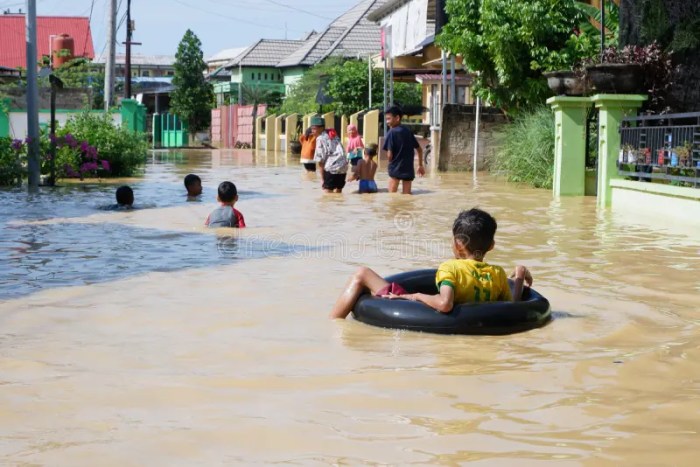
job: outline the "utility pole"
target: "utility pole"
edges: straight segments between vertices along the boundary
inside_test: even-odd
[[[104,101],[104,105],[105,111],[108,111],[112,104],[115,78],[114,74],[115,70],[115,57],[116,33],[117,0],[109,0],[110,2],[108,13],[109,18],[107,32],[107,51],[108,57],[105,63]]]
[[[26,25],[26,42],[27,104],[28,152],[28,188],[30,192],[38,189],[40,178],[39,139],[38,108],[37,60],[36,9],[36,0],[27,0],[26,5],[27,12],[25,17]]]
[[[127,9],[126,16],[127,20],[126,35],[126,42],[124,42],[126,47],[125,60],[125,77],[124,96],[127,100],[131,98],[131,45],[141,45],[141,42],[132,42],[133,24],[131,17],[131,0],[127,0]]]
[[[131,44],[132,34],[131,11],[131,0],[127,0],[126,25],[126,38],[125,69],[124,96],[127,100],[131,98]]]

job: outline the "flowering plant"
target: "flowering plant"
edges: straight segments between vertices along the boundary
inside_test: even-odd
[[[49,139],[50,143],[56,147],[56,168],[60,177],[77,178],[83,179],[86,177],[98,177],[110,173],[110,165],[108,161],[101,158],[96,147],[91,145],[86,141],[78,141],[71,133],[67,133],[61,136],[50,135]],[[46,165],[50,164],[50,153],[45,156]]]

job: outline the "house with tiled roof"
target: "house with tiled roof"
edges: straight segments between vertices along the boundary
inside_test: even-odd
[[[210,75],[210,79],[215,80],[218,74],[224,72],[230,75],[230,80],[226,82],[219,82],[214,84],[214,91],[220,104],[228,96],[231,102],[236,102],[238,98],[238,92],[241,85],[259,87],[283,94],[285,90],[281,70],[276,66],[279,62],[304,44],[304,40],[293,40],[261,39],[246,49],[240,54]]]
[[[89,19],[88,17],[37,16],[37,53],[39,58],[45,55],[49,57],[51,38],[65,33],[74,39],[74,56],[94,59],[94,51]],[[26,68],[26,43],[25,14],[1,14],[0,19],[0,66],[14,69],[21,68]]]
[[[286,90],[301,78],[306,70],[327,58],[333,56],[348,58],[359,58],[366,59],[371,55],[377,54],[381,48],[381,33],[380,28],[376,23],[369,20],[368,15],[385,4],[387,0],[363,0],[331,23],[322,31],[306,40],[302,46],[278,63],[277,67],[281,69]]]
[[[383,5],[388,0],[361,0],[358,4],[336,19],[320,32],[312,32],[300,40],[279,40],[263,39],[257,42],[220,68],[210,73],[209,78],[215,83],[214,88],[219,105],[229,98],[232,103],[237,100],[239,84],[265,87],[283,94],[302,77],[306,70],[331,56],[366,59],[371,55],[375,55],[381,50],[381,34],[379,26],[366,18],[370,13]],[[230,80],[221,82],[229,76]]]

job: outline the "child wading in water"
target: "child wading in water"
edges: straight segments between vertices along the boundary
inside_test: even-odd
[[[217,199],[220,203],[220,207],[211,212],[205,222],[205,226],[212,227],[223,227],[246,228],[245,221],[242,213],[234,208],[235,203],[239,200],[236,187],[231,181],[224,181],[219,186]]]
[[[365,148],[363,158],[359,161],[355,170],[354,180],[359,180],[359,193],[375,193],[378,191],[376,183],[374,179],[378,165],[373,159],[377,154],[378,145],[374,144],[371,144]]]
[[[184,185],[187,191],[187,201],[199,201],[199,197],[202,193],[202,186],[200,177],[194,174],[189,174],[184,177]]]
[[[361,136],[359,135],[357,127],[351,124],[347,127],[348,137],[346,148],[347,157],[351,164],[353,173],[355,172],[357,164],[361,160],[364,147],[364,143]]]
[[[436,274],[437,294],[408,293],[399,284],[389,283],[371,269],[364,267],[360,268],[352,277],[330,313],[330,318],[345,318],[350,312],[361,294],[368,289],[373,295],[393,299],[403,299],[421,302],[442,313],[449,313],[456,304],[472,302],[503,301],[520,301],[524,284],[532,286],[532,276],[525,266],[517,266],[511,276],[516,281],[512,295],[505,271],[499,266],[491,265],[484,262],[484,257],[495,245],[494,238],[497,227],[495,219],[484,211],[475,208],[460,213],[453,224],[453,251],[456,259],[448,260],[440,265]]]

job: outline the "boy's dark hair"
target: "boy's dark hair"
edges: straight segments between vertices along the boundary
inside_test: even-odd
[[[184,177],[184,186],[187,188],[194,185],[198,182],[201,184],[201,180],[200,177],[194,174],[189,174]]]
[[[128,206],[132,205],[134,201],[134,197],[133,190],[128,186],[120,186],[116,191],[116,200],[119,205],[128,205]]]
[[[453,234],[454,238],[462,243],[475,258],[481,259],[491,247],[494,241],[495,234],[497,229],[497,222],[489,213],[477,208],[473,208],[467,211],[462,211],[455,220],[453,226]]]
[[[233,202],[237,194],[237,188],[232,182],[228,181],[223,181],[218,187],[218,196],[220,201],[226,203]]]
[[[377,155],[378,145],[374,143],[372,143],[365,148],[364,152],[371,157],[375,157]]]
[[[394,105],[385,110],[385,114],[389,114],[400,117],[400,118],[404,116],[404,113],[400,106]]]

